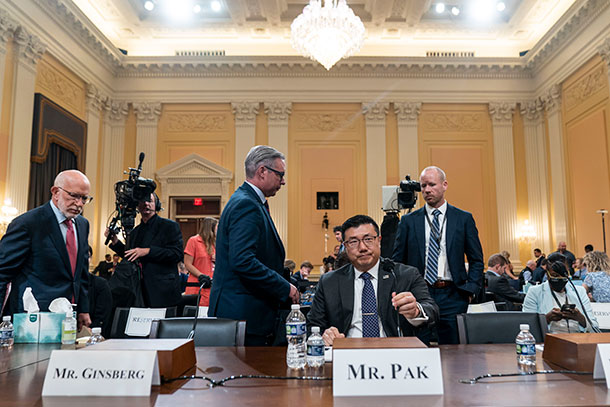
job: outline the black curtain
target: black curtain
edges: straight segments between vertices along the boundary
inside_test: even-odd
[[[42,163],[31,162],[30,177],[30,183],[28,199],[28,210],[35,208],[47,202],[51,198],[50,189],[53,185],[55,178],[59,172],[71,169],[77,169],[77,157],[73,152],[55,143],[50,143],[46,160]]]

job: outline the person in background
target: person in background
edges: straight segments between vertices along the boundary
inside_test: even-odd
[[[287,270],[289,275],[291,275],[293,274],[296,267],[296,263],[292,260],[290,259],[286,259],[284,263],[284,267],[285,271]]]
[[[202,220],[200,229],[197,235],[192,236],[187,242],[184,252],[184,265],[189,274],[188,283],[197,283],[203,286],[201,293],[199,306],[209,306],[210,289],[212,282],[214,270],[216,238],[218,223],[217,219],[210,217],[206,217]],[[186,287],[185,295],[198,294],[200,287]]]
[[[184,262],[179,262],[177,268],[178,266],[178,271],[180,278],[180,285],[181,293],[184,294],[186,290],[186,285],[190,274],[189,273],[185,266]]]
[[[336,239],[339,244],[338,246],[338,250],[337,251],[337,246],[335,246],[334,255],[335,258],[337,258],[338,254],[344,251],[343,240],[341,231],[341,227],[342,226],[338,225],[333,228],[333,232]]]
[[[109,280],[112,274],[112,266],[113,268],[112,258],[110,254],[105,254],[105,260],[99,262],[92,273],[107,280]]]
[[[548,258],[547,281],[539,285],[534,286],[529,289],[524,299],[522,311],[539,313],[545,315],[550,333],[562,333],[591,332],[597,329],[598,323],[593,313],[589,299],[584,288],[578,286],[574,287],[568,283],[568,270],[563,256],[557,253],[552,253]],[[585,317],[585,311],[590,320]]]
[[[594,246],[590,244],[586,244],[584,248],[586,254],[587,253],[594,251]]]
[[[518,291],[520,287],[519,277],[515,276],[514,271],[514,269],[512,263],[510,259],[510,253],[505,250],[500,253],[500,254],[506,258],[507,264],[504,275],[508,278],[511,286]]]
[[[109,339],[111,331],[111,318],[113,307],[112,293],[108,282],[105,278],[91,274],[89,276],[89,306],[91,322],[91,327],[98,327],[102,328],[102,336]],[[88,255],[89,253],[89,263],[92,257],[92,249],[89,245]],[[111,255],[106,255],[107,260]]]
[[[304,261],[301,265],[299,271],[298,271],[292,275],[296,279],[297,283],[299,281],[308,280],[309,275],[313,269],[313,265],[308,261]]]
[[[508,263],[505,256],[501,254],[493,254],[488,260],[488,269],[486,275],[488,283],[488,291],[493,293],[498,301],[505,301],[507,304],[510,310],[514,309],[514,303],[522,304],[525,295],[521,293],[513,287],[511,285],[508,278],[506,276],[506,272],[508,268]]]
[[[537,268],[541,266],[541,262],[546,258],[545,254],[539,248],[535,248],[533,251],[535,257],[536,265]]]
[[[588,271],[586,266],[585,266],[583,262],[583,258],[577,258],[574,263],[573,266],[574,270],[574,278],[584,280]]]
[[[583,262],[588,271],[584,279],[582,287],[587,291],[589,296],[593,301],[606,303],[610,302],[610,261],[606,253],[598,251],[593,251],[586,254],[583,259]]]
[[[567,245],[565,241],[560,241],[558,244],[557,251],[554,252],[549,255],[550,256],[553,254],[560,254],[565,258],[566,262],[566,266],[570,272],[570,276],[573,276],[574,273],[573,264],[575,260],[576,259],[574,254],[568,250],[567,249]]]

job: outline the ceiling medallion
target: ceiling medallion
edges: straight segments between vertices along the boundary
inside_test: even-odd
[[[302,13],[291,23],[291,45],[299,53],[321,63],[328,71],[340,59],[350,57],[359,51],[364,41],[365,29],[361,20],[349,7],[344,0],[310,0],[309,4],[304,8]]]

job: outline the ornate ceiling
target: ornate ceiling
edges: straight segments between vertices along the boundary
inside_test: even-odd
[[[114,46],[124,50],[131,56],[172,56],[181,53],[201,54],[216,53],[232,56],[292,56],[296,54],[290,45],[290,24],[308,2],[307,0],[220,0],[221,8],[217,13],[210,9],[210,0],[171,0],[174,8],[182,1],[198,1],[203,9],[189,20],[173,21],[162,15],[160,5],[151,12],[144,9],[144,0],[72,0]],[[432,52],[474,53],[474,57],[518,57],[520,52],[533,48],[577,0],[503,0],[507,8],[501,13],[494,12],[494,21],[487,23],[477,23],[470,19],[469,8],[476,0],[445,0],[448,9],[456,5],[463,11],[456,17],[448,11],[439,16],[434,10],[435,0],[348,0],[348,4],[365,24],[367,35],[364,46],[357,56],[364,57],[422,57]]]

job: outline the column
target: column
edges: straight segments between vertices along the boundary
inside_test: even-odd
[[[417,102],[394,102],[394,109],[397,116],[398,126],[399,167],[400,175],[404,180],[405,175],[410,175],[412,179],[419,180],[418,145],[418,117],[421,110],[421,103]]]
[[[608,81],[610,84],[610,38],[606,38],[604,42],[599,46],[598,51],[599,54],[606,64],[608,69],[607,68]]]
[[[86,168],[83,169],[89,180],[91,185],[91,194],[95,197],[96,192],[97,178],[98,159],[100,148],[100,128],[101,110],[104,102],[104,98],[93,84],[87,84],[86,93],[86,115],[87,129],[86,160]],[[94,219],[95,208],[98,204],[97,200],[93,200],[93,205],[86,205],[84,209],[84,216],[90,220]],[[98,247],[94,247],[94,253],[99,253]]]
[[[380,226],[383,220],[382,201],[382,186],[386,184],[386,167],[383,161],[386,157],[385,126],[386,115],[389,108],[389,102],[371,102],[362,104],[362,111],[365,117],[366,129],[366,157],[367,179],[367,205],[368,213]]]
[[[547,168],[546,143],[544,123],[544,102],[538,98],[533,100],[522,102],[520,108],[523,119],[524,130],[527,184],[528,188],[529,220],[535,229],[537,237],[534,243],[534,247],[539,247],[546,253],[553,251],[551,245],[549,199],[547,186],[548,174]]]
[[[0,108],[1,110],[3,99],[3,91],[4,79],[6,64],[6,45],[8,41],[13,37],[13,33],[17,26],[16,22],[11,18],[9,16],[7,12],[1,9],[0,10]]]
[[[123,155],[125,140],[125,123],[128,112],[128,103],[124,101],[119,101],[107,100],[104,105],[104,127],[101,145],[101,172],[99,182],[101,186],[100,190],[101,192],[100,202],[101,226],[97,231],[98,237],[103,243],[105,239],[104,234],[106,222],[110,220],[115,209],[115,197],[114,186],[116,182],[126,179],[126,175],[123,172]]]
[[[33,119],[34,94],[36,74],[36,66],[46,48],[38,38],[28,33],[23,27],[19,27],[14,34],[14,75],[11,92],[12,96],[12,105],[10,114],[8,155],[9,159],[7,171],[7,190],[5,196],[11,197],[14,206],[21,214],[27,210],[28,187],[29,183],[32,127]]]
[[[143,163],[141,177],[154,179],[156,167],[157,136],[158,130],[158,122],[162,107],[160,102],[137,102],[133,104],[136,121],[136,147],[135,166],[139,161],[139,156],[141,152],[145,153],[145,159]]]
[[[494,154],[496,183],[496,190],[499,236],[499,250],[506,250],[512,254],[514,268],[521,267],[518,259],[519,249],[516,230],[517,222],[516,182],[515,178],[513,137],[512,128],[512,119],[516,103],[512,102],[489,102],[489,110],[493,127]]]
[[[544,99],[547,115],[549,138],[550,165],[551,177],[552,201],[554,205],[554,215],[553,224],[554,242],[562,241],[566,241],[569,247],[571,243],[568,238],[567,222],[568,216],[565,159],[563,140],[561,117],[561,92],[560,85],[554,85],[544,94]]]
[[[240,186],[245,180],[244,162],[248,152],[255,145],[256,117],[259,111],[260,102],[231,102],[232,111],[235,116],[236,137],[235,140],[235,169],[234,176],[236,188]]]
[[[292,103],[283,101],[273,101],[271,102],[264,102],[264,110],[268,117],[268,127],[269,145],[275,148],[284,154],[288,166],[288,122],[292,108]],[[286,248],[288,245],[288,191],[289,185],[287,181],[285,186],[278,192],[274,198],[270,207],[270,212],[274,221],[279,234]],[[290,178],[290,174],[286,173],[289,179],[296,180],[296,178]]]

